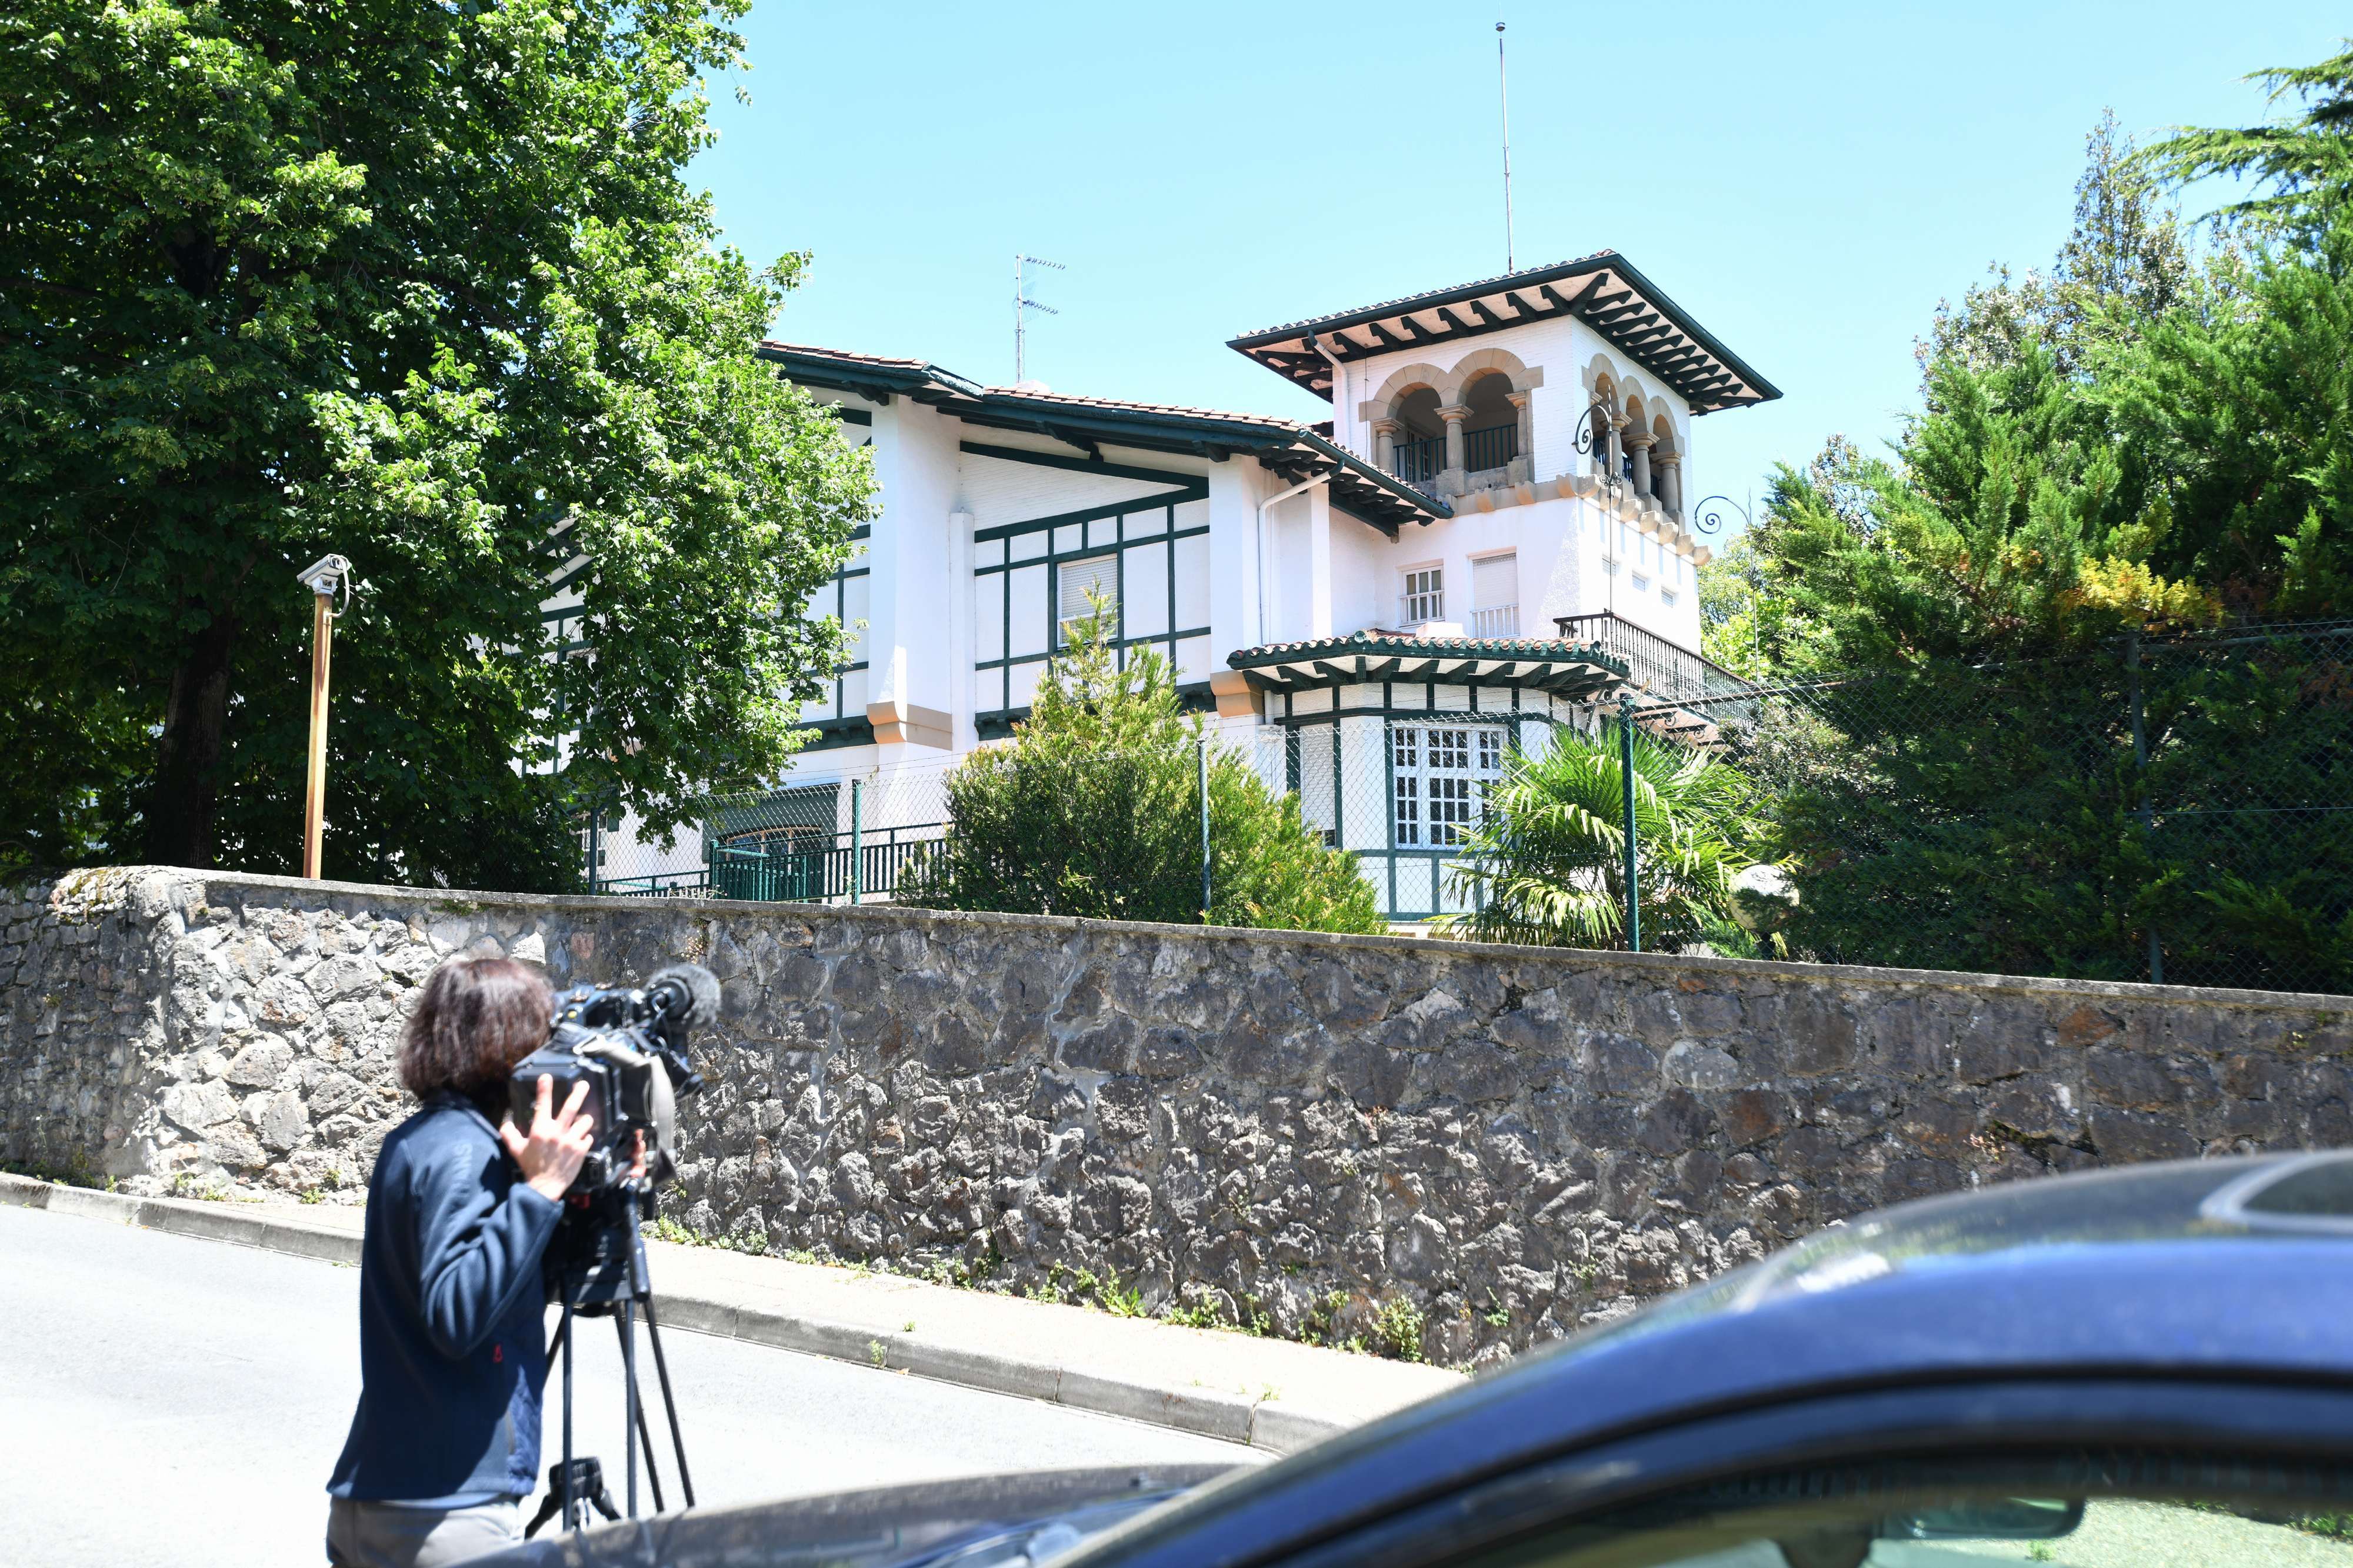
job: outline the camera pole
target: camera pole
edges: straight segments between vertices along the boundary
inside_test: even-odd
[[[310,692],[310,729],[304,798],[304,827],[301,860],[303,879],[317,879],[322,876],[322,848],[329,703],[329,671],[335,596],[340,590],[347,590],[351,564],[344,557],[330,553],[298,574],[298,579],[314,596],[312,662]]]

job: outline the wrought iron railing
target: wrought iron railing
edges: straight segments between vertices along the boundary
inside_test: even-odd
[[[1508,424],[1474,430],[1466,430],[1464,434],[1465,467],[1467,471],[1474,473],[1506,468],[1519,454],[1517,424]]]
[[[1594,646],[1625,663],[1634,684],[1659,700],[1671,700],[1739,695],[1752,689],[1751,684],[1700,655],[1606,611],[1588,615],[1556,617],[1556,626],[1563,641]]]
[[[1426,484],[1433,480],[1445,466],[1446,443],[1443,436],[1393,442],[1391,470],[1397,477],[1412,484]]]

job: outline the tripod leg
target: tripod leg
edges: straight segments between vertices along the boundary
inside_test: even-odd
[[[659,1468],[643,1398],[637,1397],[632,1400],[636,1439],[641,1445],[655,1514],[660,1514],[667,1508],[659,1472]],[[633,1364],[630,1378],[633,1393],[638,1385]]]
[[[638,1452],[635,1435],[640,1420],[638,1379],[637,1375],[634,1328],[635,1301],[624,1300],[616,1320],[624,1371],[626,1473],[625,1493],[628,1518],[635,1519],[638,1513]]]
[[[575,1512],[572,1486],[574,1450],[573,1406],[574,1392],[573,1342],[570,1333],[574,1313],[568,1292],[563,1309],[559,1336],[562,1345],[562,1435],[563,1493],[561,1502],[563,1527],[566,1531],[578,1530],[580,1521]]]
[[[649,1429],[642,1401],[639,1401],[636,1415],[637,1437],[642,1447],[653,1503],[653,1511],[658,1514],[665,1510],[666,1505]]]
[[[652,1348],[671,1436],[685,1506],[691,1509],[695,1506],[695,1499],[683,1446],[673,1390],[668,1372],[652,1298],[649,1293],[642,1300],[649,1341]]]

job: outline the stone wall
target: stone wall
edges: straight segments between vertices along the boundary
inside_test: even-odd
[[[0,908],[0,1158],[21,1166],[113,1176],[133,1191],[211,1184],[355,1202],[375,1146],[405,1110],[393,1068],[398,1026],[421,980],[448,953],[501,952],[545,963],[559,982],[636,976],[683,956],[723,978],[729,1014],[699,1049],[712,1088],[686,1111],[685,1176],[667,1212],[711,1234],[1022,1289],[1115,1278],[1146,1300],[1316,1338],[1409,1341],[1448,1363],[1495,1356],[1758,1255],[1826,1221],[1894,1200],[2098,1163],[2353,1142],[2353,1000],[1334,937],[865,909],[464,895],[133,868],[14,890]]]

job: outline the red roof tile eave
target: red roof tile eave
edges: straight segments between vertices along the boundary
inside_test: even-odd
[[[1614,250],[1607,248],[1537,268],[1520,269],[1435,290],[1429,290],[1239,333],[1231,342],[1238,345],[1261,338],[1343,323],[1393,311],[1419,301],[1450,302],[1455,296],[1467,296],[1500,286],[1535,273],[1550,272],[1607,260],[1623,262],[1623,258]],[[1416,307],[1421,309],[1436,308],[1433,304]]]
[[[1375,471],[1358,457],[1335,445],[1327,432],[1304,423],[1281,416],[1144,403],[967,383],[961,385],[942,384],[942,390],[957,397],[977,397],[997,408],[1083,411],[1126,414],[1219,426],[1229,431],[1274,436],[1319,449],[1343,469],[1357,466],[1369,477]],[[806,345],[786,344],[769,340],[763,342],[763,349],[854,365],[886,367],[903,373],[928,375],[951,374],[928,362],[863,354]],[[1431,518],[1449,518],[1454,514],[1447,502],[1392,476],[1383,474],[1353,481],[1402,491],[1396,499],[1430,513]]]
[[[1172,417],[1202,419],[1295,433],[1312,433],[1309,426],[1284,416],[1097,397],[983,384],[980,390],[990,398],[1058,406],[1133,412]],[[764,349],[859,364],[888,367],[916,373],[939,368],[924,360],[872,354],[765,339],[760,346]]]

